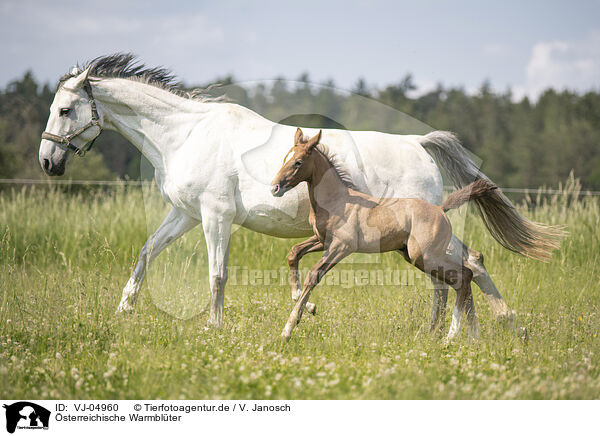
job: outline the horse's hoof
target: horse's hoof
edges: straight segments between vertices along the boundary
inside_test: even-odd
[[[209,318],[209,319],[207,322],[207,326],[210,328],[219,328],[221,323],[219,319],[213,318]]]
[[[289,342],[290,338],[291,338],[291,334],[287,333],[284,330],[281,335],[281,340],[286,343]]]
[[[119,305],[115,313],[116,314],[118,315],[123,314],[127,314],[133,312],[134,309],[133,306],[129,305]]]
[[[317,309],[316,304],[308,302],[306,304],[306,311],[312,315],[316,315]]]

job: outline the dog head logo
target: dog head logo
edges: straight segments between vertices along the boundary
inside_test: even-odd
[[[24,402],[17,402],[10,405],[2,405],[6,410],[6,428],[9,433],[14,433],[17,428],[22,429],[48,429],[50,416],[51,412],[43,407],[34,403],[22,401]]]

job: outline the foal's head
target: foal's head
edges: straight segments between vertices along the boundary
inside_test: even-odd
[[[272,187],[271,191],[274,196],[279,197],[283,196],[283,194],[297,185],[301,182],[307,180],[312,173],[313,165],[312,159],[310,159],[313,150],[320,140],[322,131],[320,130],[318,134],[306,141],[304,141],[302,130],[298,128],[295,135],[294,145],[284,160],[284,164],[272,182]]]

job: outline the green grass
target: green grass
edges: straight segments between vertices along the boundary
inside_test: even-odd
[[[229,285],[226,292],[224,325],[219,329],[207,329],[205,308],[208,291],[206,256],[201,229],[195,229],[160,256],[152,268],[133,313],[120,317],[114,312],[149,228],[153,229],[167,210],[161,199],[133,188],[71,193],[44,187],[0,191],[0,385],[3,398],[119,398],[424,399],[600,398],[600,255],[600,206],[597,198],[577,198],[577,185],[571,181],[562,194],[524,213],[540,222],[567,224],[570,235],[549,263],[536,262],[505,251],[490,237],[477,217],[468,215],[465,240],[484,253],[487,267],[509,306],[519,313],[519,323],[529,329],[527,342],[496,326],[479,289],[474,287],[475,301],[482,329],[480,341],[472,342],[464,336],[449,344],[427,335],[431,295],[420,272],[415,281],[401,286],[338,286],[321,284],[310,299],[318,305],[318,316],[305,316],[288,345],[278,339],[292,306],[288,286],[277,284]],[[283,268],[292,240],[282,240],[239,229],[232,236],[230,264],[260,270]],[[346,263],[339,270],[410,269],[399,256],[386,254],[370,263]],[[320,255],[308,255],[301,266],[309,267]]]

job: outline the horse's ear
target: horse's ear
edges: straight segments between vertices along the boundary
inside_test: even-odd
[[[297,130],[295,134],[294,143],[294,145],[296,145],[300,144],[303,138],[303,133],[301,129],[299,128],[297,128]]]
[[[322,132],[322,130],[319,130],[318,134],[316,135],[307,142],[306,147],[307,149],[311,149],[315,147],[320,141]]]
[[[73,89],[78,89],[82,88],[85,82],[88,78],[90,70],[91,67],[88,67],[85,71],[81,72],[78,76],[74,77],[72,84]]]

